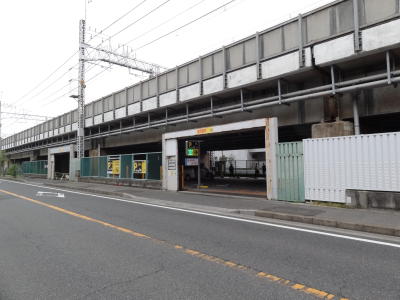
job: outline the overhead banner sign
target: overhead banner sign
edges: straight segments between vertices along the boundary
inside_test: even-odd
[[[199,135],[213,133],[213,127],[207,127],[205,128],[197,129],[196,132],[197,135]]]

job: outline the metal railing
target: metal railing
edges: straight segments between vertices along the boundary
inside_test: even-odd
[[[217,177],[246,177],[261,178],[266,176],[266,168],[265,161],[261,160],[230,160],[228,161],[215,161],[211,169],[212,173]]]

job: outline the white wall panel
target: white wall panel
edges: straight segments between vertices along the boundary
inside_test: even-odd
[[[363,51],[369,51],[389,46],[394,45],[400,42],[400,19],[380,25],[372,27],[362,31],[363,45]]]
[[[355,53],[354,46],[354,34],[349,35],[334,39],[324,43],[319,44],[314,47],[314,56],[316,65],[322,64],[351,56]]]
[[[53,130],[53,135],[55,136],[59,134],[59,129],[58,128]]]
[[[198,83],[179,89],[179,99],[180,101],[184,101],[195,98],[200,96],[200,87],[199,83]]]
[[[167,93],[159,95],[160,108],[161,107],[169,105],[176,103],[176,91],[172,91]]]
[[[261,64],[262,72],[262,78],[270,78],[282,75],[283,74],[295,71],[299,69],[299,52],[298,51],[288,54],[266,61]]]
[[[304,161],[305,183],[305,197],[309,200],[349,203],[350,199],[346,199],[345,193],[346,189],[385,191],[400,191],[400,132],[391,133],[364,135],[304,140]]]
[[[103,115],[101,114],[99,115],[94,116],[93,121],[94,125],[97,125],[103,122]]]
[[[142,111],[146,111],[151,110],[157,108],[157,97],[153,97],[142,101]]]
[[[65,125],[65,132],[67,133],[71,131],[71,125],[67,125],[66,127]]]
[[[253,82],[257,80],[257,76],[256,65],[248,67],[235,71],[231,72],[227,74],[227,88],[231,88],[247,84]]]
[[[85,121],[85,127],[88,127],[93,126],[93,119],[91,116],[90,118],[86,118]]]
[[[76,131],[78,128],[78,123],[76,122],[72,124],[72,131]]]
[[[128,106],[128,115],[133,115],[140,112],[140,102],[135,102],[137,103],[134,103]]]
[[[307,67],[311,67],[312,65],[312,54],[311,49],[312,48],[308,47],[304,49],[305,61],[305,66]]]
[[[126,107],[122,107],[115,110],[115,119],[119,119],[125,117],[126,117]]]
[[[109,112],[104,113],[104,118],[103,122],[108,122],[113,120],[114,118],[113,111],[109,111]]]
[[[52,137],[53,135],[53,131],[49,131],[48,134],[49,137]]]
[[[44,135],[42,134],[41,135],[40,133],[39,138],[41,141],[44,137]]]
[[[220,76],[207,80],[203,81],[203,94],[205,95],[217,92],[223,90],[223,77],[221,76]]]
[[[65,132],[65,128],[64,127],[60,127],[59,130],[59,134],[63,134]]]

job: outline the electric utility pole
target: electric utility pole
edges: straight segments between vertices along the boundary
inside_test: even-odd
[[[101,44],[95,47],[85,43],[86,31],[86,20],[80,20],[79,29],[79,59],[78,90],[78,95],[72,96],[70,97],[78,99],[78,120],[77,143],[77,158],[82,159],[84,156],[84,139],[85,101],[85,90],[86,86],[85,77],[85,62],[98,61],[120,66],[133,70],[139,71],[154,76],[162,71],[167,69],[159,65],[139,60],[130,53],[119,53],[120,46],[113,49],[109,48],[101,47]],[[89,55],[85,55],[88,48],[95,50]]]
[[[84,118],[85,114],[84,110],[85,94],[85,86],[86,88],[85,79],[85,42],[86,20],[80,20],[79,41],[79,71],[78,78],[79,84],[78,89],[78,119],[77,142],[77,158],[82,159],[84,156]]]

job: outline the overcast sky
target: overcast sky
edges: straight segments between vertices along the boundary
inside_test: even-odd
[[[95,37],[90,43],[94,46],[102,42],[106,45],[110,44],[108,37],[112,35],[111,44],[115,46],[128,43],[138,59],[159,64],[170,68],[183,63],[229,43],[260,31],[332,1],[328,0],[236,0],[214,13],[172,34],[136,51],[136,49],[224,4],[230,0],[87,0],[87,15],[88,39]],[[76,108],[76,101],[67,96],[76,93],[78,56],[74,56],[62,67],[50,77],[49,76],[78,50],[79,22],[85,15],[85,0],[19,0],[19,1],[0,1],[0,30],[1,34],[0,61],[0,98],[2,91],[2,111],[20,112],[53,117]],[[86,96],[86,104],[114,91],[123,88],[143,79],[142,74],[130,74],[127,69],[115,66],[111,68],[107,65],[100,66],[87,64],[86,79],[97,76],[87,83]],[[2,138],[38,124],[38,122],[14,119],[2,113]],[[101,34],[97,34],[136,6],[138,7],[111,26]]]

